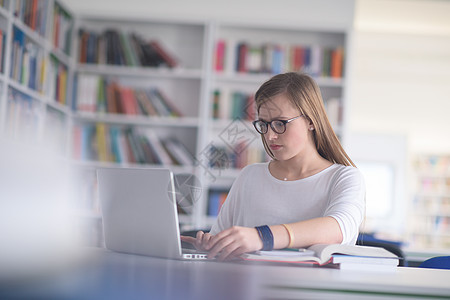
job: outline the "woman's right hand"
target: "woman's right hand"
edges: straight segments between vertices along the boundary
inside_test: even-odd
[[[195,238],[190,236],[185,236],[181,235],[180,237],[182,241],[192,244],[196,249],[197,250],[201,251],[205,251],[210,250],[206,248],[207,242],[211,239],[212,235],[209,233],[205,233],[202,231],[198,231]]]

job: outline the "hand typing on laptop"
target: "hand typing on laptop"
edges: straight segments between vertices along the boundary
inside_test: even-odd
[[[256,229],[247,227],[234,226],[225,230],[224,230],[216,235],[212,235],[209,233],[205,233],[202,231],[198,231],[195,238],[188,236],[181,236],[181,240],[192,244],[197,250],[204,251],[208,251],[208,258],[211,259],[215,258],[221,261],[225,260],[229,260],[237,257],[244,253],[260,250],[263,248],[263,244]]]

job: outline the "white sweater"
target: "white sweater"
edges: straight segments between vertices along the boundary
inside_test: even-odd
[[[216,222],[211,229],[211,234],[216,234],[225,229],[235,226],[251,227],[265,225],[273,225],[296,222],[313,218],[329,216],[334,218],[338,223],[343,235],[342,244],[355,244],[365,211],[365,186],[363,177],[357,168],[335,164],[316,174],[303,179],[292,181],[285,181],[277,179],[271,175],[268,167],[269,163],[259,163],[245,167],[240,173],[233,184],[226,200],[220,211]]]

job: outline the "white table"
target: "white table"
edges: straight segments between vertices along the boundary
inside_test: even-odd
[[[116,253],[100,249],[90,249],[84,261],[69,269],[25,281],[18,281],[6,284],[0,282],[0,299],[7,298],[25,299],[29,298],[50,299],[201,299],[328,299],[379,299],[383,298],[450,299],[450,271],[412,268],[398,268],[392,272],[346,271],[336,269],[239,263],[228,263],[193,261],[180,261]]]

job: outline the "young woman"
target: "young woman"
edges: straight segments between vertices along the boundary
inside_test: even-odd
[[[273,158],[270,162],[250,165],[244,168],[236,179],[214,225],[209,233],[199,231],[195,237],[182,236],[182,240],[193,244],[197,249],[209,251],[209,257],[216,257],[220,260],[230,259],[244,253],[263,249],[268,250],[290,247],[299,248],[321,243],[332,243],[355,244],[364,215],[365,205],[365,187],[363,177],[342,147],[327,118],[319,88],[310,76],[297,73],[287,73],[274,76],[260,87],[255,96],[258,118],[253,124],[260,134],[266,151]]]

